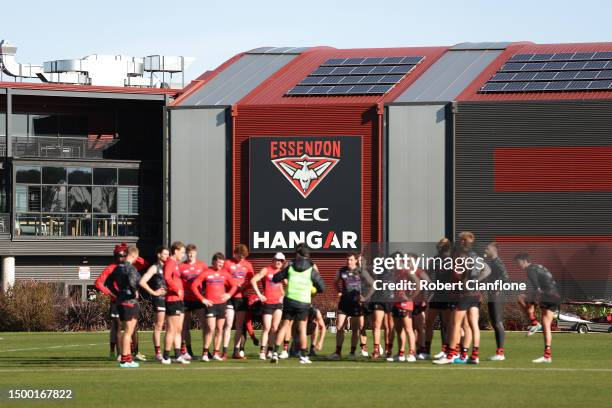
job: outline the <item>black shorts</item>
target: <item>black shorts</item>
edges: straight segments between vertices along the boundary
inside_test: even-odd
[[[302,307],[304,306],[297,306],[290,304],[283,304],[283,310],[282,319],[285,320],[300,321],[304,321],[308,319],[309,315],[309,306]]]
[[[205,316],[208,318],[213,317],[218,319],[219,318],[225,318],[226,309],[227,307],[227,303],[222,303],[220,304],[216,304],[205,308]]]
[[[120,317],[118,307],[116,302],[112,301],[110,303],[109,315],[111,319],[115,319]]]
[[[407,316],[412,316],[413,310],[401,309],[395,306],[393,306],[392,309],[392,313],[393,317],[398,318],[403,318]]]
[[[457,310],[463,311],[467,311],[469,309],[473,307],[475,307],[479,308],[480,306],[480,298],[477,296],[464,296],[460,298],[460,299],[457,303]]]
[[[166,305],[165,298],[162,296],[153,296],[150,298],[155,311],[158,312],[165,312],[166,310]]]
[[[430,310],[431,309],[442,310],[446,310],[450,309],[450,302],[434,301],[435,302],[430,302],[428,306]]]
[[[279,304],[263,304],[262,310],[262,314],[272,314],[277,310],[283,310],[283,306],[282,303],[277,303]]]
[[[247,312],[249,307],[247,299],[243,297],[237,298],[235,297],[230,299],[227,303],[227,307],[228,309],[232,309],[236,312],[242,311]]]
[[[428,306],[416,305],[415,305],[413,310],[412,312],[412,316],[416,316],[426,311],[427,307]]]
[[[124,303],[119,303],[117,307],[118,309],[120,321],[125,322],[123,321],[128,321],[134,319],[138,319],[140,311],[140,307],[138,303],[122,302]]]
[[[342,297],[338,305],[338,313],[343,314],[350,317],[361,316],[364,314],[362,304],[354,300],[350,299],[344,299]]]
[[[542,301],[539,303],[539,307],[542,309],[549,310],[554,312],[558,310],[560,305],[560,303],[554,302],[548,302]]]
[[[376,310],[380,310],[385,312],[386,313],[392,312],[391,311],[393,306],[391,302],[371,302],[367,305],[371,312],[372,312]]]
[[[166,304],[166,314],[167,316],[178,315],[183,314],[185,309],[184,302],[182,301],[167,301]]]
[[[193,311],[197,310],[202,309],[205,307],[201,301],[184,300],[185,311]]]

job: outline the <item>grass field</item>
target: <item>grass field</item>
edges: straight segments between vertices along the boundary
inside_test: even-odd
[[[256,359],[258,350],[250,342],[247,349],[249,361],[195,362],[188,366],[164,366],[155,362],[142,363],[140,369],[119,369],[117,363],[108,361],[107,333],[0,333],[0,407],[48,406],[97,407],[121,406],[126,407],[273,407],[388,407],[402,405],[414,407],[577,407],[582,406],[607,407],[612,405],[609,390],[612,383],[612,334],[554,334],[553,363],[549,365],[535,365],[530,361],[542,354],[542,339],[540,334],[527,338],[521,333],[508,333],[506,347],[508,359],[503,362],[490,362],[485,359],[494,352],[495,345],[492,333],[484,331],[481,350],[482,362],[479,366],[435,366],[429,361],[406,363],[362,360],[358,361],[316,361],[310,366],[301,366],[295,359],[283,360],[276,366]],[[16,389],[74,389],[73,401],[8,401],[7,390]],[[141,352],[151,355],[150,333],[141,333]],[[328,335],[323,356],[334,350],[334,335]],[[201,334],[193,332],[194,344],[200,345]]]

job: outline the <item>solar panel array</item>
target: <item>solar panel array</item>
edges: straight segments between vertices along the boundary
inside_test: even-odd
[[[398,56],[394,57],[381,57],[337,58],[327,60],[293,88],[286,93],[287,96],[355,95],[368,95],[385,94],[407,74],[413,70],[424,58],[423,56]]]
[[[489,79],[479,91],[481,93],[543,92],[612,90],[612,50],[602,52],[549,53],[535,54],[515,54],[505,63],[493,77]]]

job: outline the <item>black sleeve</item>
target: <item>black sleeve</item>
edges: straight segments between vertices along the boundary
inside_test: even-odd
[[[318,293],[323,293],[325,289],[325,284],[318,271],[313,269],[312,273],[311,274],[311,279]]]
[[[138,271],[133,265],[129,265],[128,268],[128,275],[129,283],[130,287],[134,290],[138,290],[139,286],[139,281],[141,277],[140,273]]]
[[[496,262],[498,270],[499,276],[499,280],[500,278],[503,282],[507,282],[510,280],[509,277],[505,264],[498,258],[497,262]]]
[[[117,290],[115,285],[117,278],[117,273],[118,268],[115,268],[112,273],[108,276],[103,285],[107,288],[116,296],[118,295],[118,290]]]
[[[285,268],[279,272],[273,275],[272,280],[275,283],[281,282],[283,280],[288,278],[288,267]]]

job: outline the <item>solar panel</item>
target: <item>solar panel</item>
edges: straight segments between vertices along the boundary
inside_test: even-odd
[[[390,90],[419,64],[425,58],[422,56],[394,56],[390,57],[367,57],[333,58],[327,60],[312,72],[297,85],[286,93],[286,96],[355,95],[384,94]]]
[[[558,92],[594,90],[612,90],[612,51],[602,51],[598,52],[576,52],[525,54],[516,54],[510,57],[502,67],[481,87],[479,93],[510,92]]]

